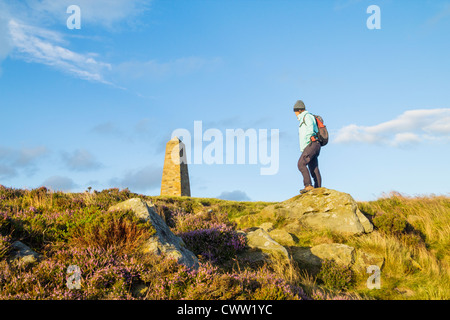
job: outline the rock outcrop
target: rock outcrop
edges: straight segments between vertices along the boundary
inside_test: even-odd
[[[315,273],[319,272],[320,268],[322,264],[322,260],[318,257],[313,254],[310,247],[295,247],[295,246],[290,248],[290,253],[293,260],[298,264],[300,268],[304,269],[311,273],[315,274]]]
[[[299,238],[305,226],[313,230],[321,230],[325,229],[347,236],[360,235],[372,232],[373,228],[372,224],[359,210],[356,202],[349,194],[323,188],[319,188],[302,195],[296,196],[283,202],[272,204],[264,208],[259,212],[236,218],[240,226],[247,227],[246,231],[239,231],[246,235],[248,249],[238,255],[250,263],[262,263],[275,255],[296,261],[300,267],[314,273],[318,272],[324,260],[332,260],[341,265],[363,272],[370,265],[383,266],[384,258],[380,256],[358,250],[346,244],[338,243],[324,243],[309,247],[298,245]],[[175,235],[153,208],[153,204],[140,198],[133,198],[111,207],[110,210],[131,210],[140,220],[149,221],[156,231],[154,235],[146,241],[143,247],[144,252],[162,253],[175,258],[181,263],[191,267],[198,267],[198,258],[186,248],[183,240]]]
[[[241,224],[248,225],[259,222],[273,222],[284,221],[284,224],[290,224],[291,228],[297,225],[305,225],[315,229],[327,229],[336,232],[348,235],[354,235],[372,232],[373,226],[369,220],[362,214],[358,208],[356,201],[348,194],[341,192],[324,188],[317,188],[305,194],[296,196],[288,200],[265,207],[258,214],[244,216],[238,219]]]
[[[40,255],[34,251],[29,247],[20,241],[14,241],[11,245],[12,251],[10,255],[10,259],[13,260],[20,261],[26,264],[32,264],[36,262],[40,259]]]
[[[355,254],[356,250],[352,247],[347,245],[338,243],[334,243],[330,244],[326,243],[327,244],[323,244],[317,245],[311,248],[311,253],[313,254],[323,261],[324,260],[332,260],[338,264],[348,267],[352,265],[355,261]]]
[[[143,247],[143,251],[146,253],[154,253],[159,255],[162,253],[174,258],[180,263],[190,267],[198,268],[198,259],[191,251],[186,248],[182,239],[174,234],[159,215],[154,211],[153,206],[150,201],[145,201],[140,198],[133,198],[120,203],[109,208],[110,211],[117,210],[130,210],[141,220],[150,222],[156,231],[152,237],[146,241]]]
[[[244,259],[251,263],[257,263],[262,262],[274,255],[279,255],[285,258],[289,258],[289,255],[285,247],[284,247],[274,240],[271,237],[268,232],[261,228],[253,228],[252,230],[246,232],[247,243],[248,249],[244,253],[240,254],[240,258]]]
[[[279,243],[285,246],[290,246],[295,245],[295,241],[293,237],[290,233],[283,229],[274,229],[269,232],[270,237]]]
[[[269,205],[257,213],[240,217],[235,220],[242,227],[246,227],[250,230],[246,234],[250,249],[241,255],[252,261],[263,261],[274,253],[281,253],[284,257],[292,259],[302,268],[314,274],[318,272],[325,260],[331,260],[340,265],[364,272],[369,265],[376,265],[381,269],[385,259],[378,255],[365,252],[343,243],[324,243],[309,247],[302,246],[297,244],[298,240],[306,228],[310,230],[328,230],[340,234],[341,237],[366,234],[373,231],[373,225],[359,210],[356,202],[349,194],[324,188],[318,188],[285,201]]]
[[[323,261],[327,260],[331,260],[340,265],[347,267],[352,266],[355,261],[355,248],[344,244],[337,243],[327,244],[322,244],[311,247],[292,247],[291,250],[292,258],[302,267],[314,273],[315,272],[319,271]]]

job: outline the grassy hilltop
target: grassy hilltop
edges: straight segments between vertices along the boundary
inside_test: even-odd
[[[317,231],[306,228],[295,240],[297,246],[308,246],[326,243],[342,243],[384,256],[385,262],[381,272],[381,289],[368,289],[365,283],[370,274],[354,272],[331,263],[324,263],[319,273],[313,275],[299,268],[295,262],[276,258],[261,265],[250,265],[239,258],[239,253],[245,249],[245,240],[237,230],[246,228],[239,225],[240,217],[256,213],[269,204],[265,202],[239,202],[206,198],[166,197],[137,195],[127,190],[113,189],[80,193],[51,192],[45,188],[30,190],[13,189],[0,186],[0,299],[269,299],[450,299],[450,197],[438,196],[409,198],[395,193],[375,201],[358,203],[359,209],[374,223],[375,231],[369,234],[347,237],[328,231]],[[134,197],[139,197],[153,202],[157,211],[174,233],[183,239],[187,247],[200,258],[199,270],[191,270],[165,257],[144,255],[139,249],[145,239],[153,235],[151,226],[138,220],[131,212],[107,212],[110,206]],[[29,263],[11,259],[15,240],[24,243],[41,256],[37,261]],[[70,265],[79,266],[81,273],[81,289],[69,289],[66,283],[70,274],[66,271]]]

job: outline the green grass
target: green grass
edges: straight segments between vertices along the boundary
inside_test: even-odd
[[[450,293],[450,198],[442,196],[416,197],[406,197],[395,193],[376,201],[360,203],[360,210],[372,217],[378,232],[367,236],[367,238],[355,239],[354,242],[358,245],[370,247],[371,249],[386,254],[386,265],[383,272],[386,279],[385,290],[378,294],[380,298],[400,298],[406,294],[400,294],[401,290],[406,292],[407,298],[418,299],[450,299]]]

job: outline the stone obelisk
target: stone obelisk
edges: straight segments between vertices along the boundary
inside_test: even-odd
[[[184,143],[176,136],[167,142],[165,156],[161,187],[161,196],[191,196],[190,190],[190,186],[187,162],[186,152]]]

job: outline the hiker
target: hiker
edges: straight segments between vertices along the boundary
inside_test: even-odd
[[[304,189],[300,190],[300,193],[304,193],[316,188],[321,188],[321,176],[318,165],[318,158],[321,148],[321,144],[318,139],[318,126],[315,117],[305,109],[305,104],[299,99],[294,106],[294,111],[299,122],[299,138],[301,155],[298,161],[298,168],[303,177]],[[314,188],[311,181],[311,180],[311,175],[314,181]]]

